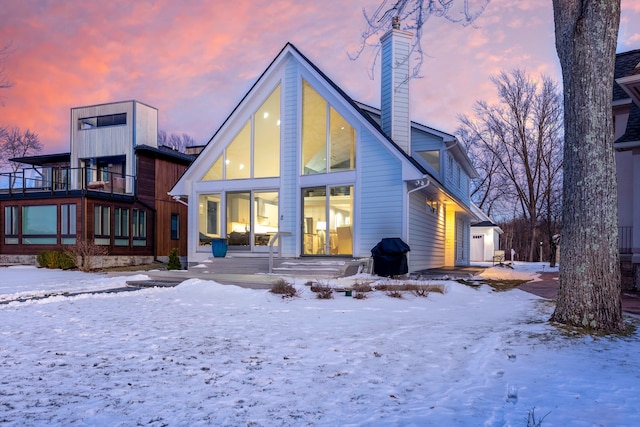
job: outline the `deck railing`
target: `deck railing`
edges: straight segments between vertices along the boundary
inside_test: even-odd
[[[86,168],[46,167],[20,169],[15,172],[0,172],[0,194],[17,194],[47,192],[53,193],[68,192],[76,190],[104,192],[116,194],[133,194],[135,186],[135,177],[105,170]]]

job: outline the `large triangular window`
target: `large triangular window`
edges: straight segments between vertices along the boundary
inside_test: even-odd
[[[213,164],[203,177],[203,181],[227,179],[225,180],[255,178],[278,177],[280,172],[280,86],[279,84],[260,107],[250,117],[242,128],[225,149],[223,153]]]
[[[351,170],[355,168],[355,130],[344,117],[332,107],[328,103],[308,82],[303,81],[302,97],[302,175]]]

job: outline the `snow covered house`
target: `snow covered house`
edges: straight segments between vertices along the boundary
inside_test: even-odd
[[[614,145],[616,159],[618,198],[618,223],[619,245],[623,283],[625,289],[640,289],[640,50],[634,50],[616,55],[615,79],[613,91]]]
[[[479,220],[471,224],[471,236],[470,261],[494,261],[494,256],[499,249],[499,242],[500,236],[504,231],[488,216],[476,205],[472,202],[471,207],[472,211]]]
[[[409,51],[411,34],[394,28],[382,37],[382,109],[378,109],[355,102],[292,44],[286,44],[214,135],[204,149],[169,193],[177,200],[187,202],[189,231],[188,260],[191,266],[211,258],[211,239],[227,239],[229,256],[266,257],[271,250],[286,258],[299,258],[308,256],[359,258],[371,256],[371,249],[383,238],[401,238],[412,248],[408,255],[409,271],[445,266],[469,265],[470,223],[477,220],[471,209],[469,183],[476,173],[463,147],[452,135],[409,121]]]

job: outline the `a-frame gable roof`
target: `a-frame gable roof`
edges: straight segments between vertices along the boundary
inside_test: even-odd
[[[212,143],[224,129],[226,129],[231,121],[248,102],[271,73],[290,55],[297,59],[299,63],[313,73],[352,108],[355,116],[361,118],[363,123],[382,141],[388,145],[393,153],[416,170],[416,175],[428,175],[426,169],[406,153],[387,136],[376,122],[364,111],[336,84],[323,72],[291,43],[287,43],[262,73],[208,141],[206,146],[191,166],[183,175],[171,191],[171,195],[186,195],[184,179],[194,179],[193,173],[197,166],[208,157],[207,153],[212,149]]]

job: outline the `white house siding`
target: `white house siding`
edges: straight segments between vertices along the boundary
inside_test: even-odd
[[[127,159],[125,174],[130,175],[135,175],[135,165],[133,161],[133,149],[135,145],[142,145],[157,146],[157,109],[134,101],[121,102],[71,109],[71,150],[73,158],[71,160],[72,167],[79,167],[79,159],[124,155]],[[127,113],[126,125],[109,126],[85,130],[78,130],[78,120],[82,118],[93,117],[121,113]]]
[[[441,164],[444,163],[443,174],[445,181],[445,186],[448,191],[468,207],[470,205],[469,190],[469,178],[467,174],[450,152],[446,151],[444,153],[444,161],[441,161]]]
[[[391,154],[389,150],[367,131],[363,130],[360,139],[359,161],[358,166],[360,172],[359,185],[356,189],[356,198],[359,190],[359,203],[355,202],[359,208],[354,221],[360,228],[360,238],[354,256],[370,256],[370,251],[382,238],[403,237],[403,200],[404,184],[402,180],[402,176],[400,160]]]
[[[299,173],[298,161],[299,155],[298,147],[299,135],[299,89],[300,83],[298,73],[298,67],[295,61],[290,60],[286,65],[282,85],[282,100],[283,106],[282,110],[281,149],[281,184],[279,198],[280,223],[278,228],[282,232],[291,232],[291,236],[283,237],[281,249],[283,256],[295,256],[298,252],[299,228],[297,219],[300,193],[297,184],[297,177]]]
[[[135,107],[134,116],[135,124],[134,145],[148,145],[153,147],[157,147],[158,123],[158,113],[156,109],[135,101]]]
[[[407,237],[407,242],[411,249],[409,256],[409,267],[411,271],[440,267],[444,265],[445,246],[444,217],[444,210],[439,206],[435,213],[426,206],[426,196],[418,191],[409,194],[409,234]]]

